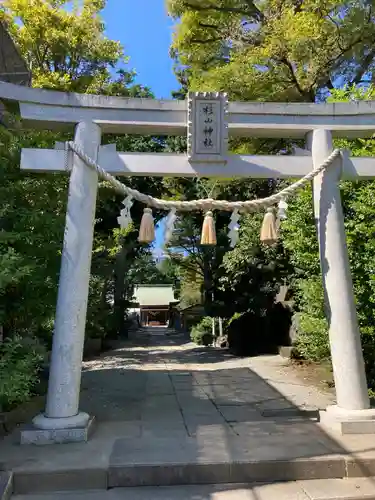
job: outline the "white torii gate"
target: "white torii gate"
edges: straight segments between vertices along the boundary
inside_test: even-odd
[[[132,176],[195,176],[275,178],[302,177],[323,162],[332,151],[332,137],[370,137],[375,131],[375,102],[324,104],[228,103],[222,94],[192,94],[187,101],[164,101],[62,93],[28,88],[0,82],[0,99],[18,102],[24,125],[57,130],[76,127],[74,140],[83,151],[113,175]],[[71,170],[68,203],[46,409],[45,413],[34,418],[34,429],[22,432],[21,443],[86,441],[93,418],[79,410],[81,370],[98,180],[96,172],[88,167],[73,153],[67,154],[62,145],[57,143],[55,150],[22,149],[21,170],[37,172],[49,172]],[[318,235],[337,403],[321,413],[321,420],[345,433],[375,433],[375,409],[370,408],[346,243],[343,214],[338,183],[340,179],[375,178],[374,158],[338,158],[328,170],[314,178],[314,206]],[[188,135],[189,150],[187,154],[117,153],[114,145],[100,146],[102,133],[127,134]],[[238,137],[306,138],[307,150],[296,150],[296,156],[269,156],[227,155],[226,144],[227,134]]]

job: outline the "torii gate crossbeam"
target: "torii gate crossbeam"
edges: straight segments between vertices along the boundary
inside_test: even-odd
[[[185,101],[126,98],[85,94],[66,93],[22,87],[0,81],[0,99],[18,102],[21,116],[25,125],[30,125],[35,128],[54,129],[73,129],[78,122],[91,121],[99,124],[103,133],[182,136],[186,135],[188,126],[187,113],[187,105]],[[237,137],[302,138],[312,129],[329,129],[336,137],[371,137],[375,129],[375,101],[359,101],[350,103],[327,103],[323,104],[297,103],[287,103],[237,102],[229,103],[228,112],[229,135]]]

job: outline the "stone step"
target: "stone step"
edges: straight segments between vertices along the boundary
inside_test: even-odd
[[[375,478],[361,478],[354,479],[312,480],[308,481],[246,485],[240,484],[233,484],[157,487],[117,488],[110,490],[89,490],[85,492],[68,492],[48,494],[28,495],[14,495],[11,500],[198,500],[326,500],[375,500]]]
[[[71,468],[63,467],[53,468],[46,464],[39,468],[31,469],[14,468],[13,473],[13,494],[30,494],[45,493],[57,491],[85,491],[95,489],[103,490],[114,488],[169,486],[204,484],[245,484],[281,481],[300,481],[338,479],[351,479],[374,476],[375,466],[375,460],[357,460],[352,457],[349,461],[342,456],[298,458],[286,460],[267,460],[240,462],[174,463],[137,463],[135,457],[133,463],[119,463],[113,455],[110,464],[90,468],[87,462]]]
[[[190,484],[243,483],[283,481],[340,478],[346,477],[344,461],[339,457],[312,457],[299,459],[281,460],[267,460],[236,462],[195,463],[185,464],[181,463],[160,465],[153,464],[140,466],[116,462],[116,457],[112,455],[112,464],[109,468],[108,479],[109,488],[148,486],[166,486]]]

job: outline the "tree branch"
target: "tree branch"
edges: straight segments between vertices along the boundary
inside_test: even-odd
[[[331,90],[335,88],[332,81],[331,77],[329,77],[325,85],[326,85],[329,90]]]
[[[332,65],[333,65],[333,63],[339,59],[344,55],[351,50],[359,43],[363,40],[363,36],[359,37],[347,46],[345,49],[343,48],[340,54],[334,58],[333,58],[328,61],[327,62],[327,66]]]
[[[202,22],[200,22],[198,23],[200,27],[210,29],[217,31],[219,30],[219,26]]]
[[[337,32],[337,39],[336,41],[338,46],[341,52],[342,51],[344,50],[340,43],[341,36],[339,24],[328,14],[327,15],[328,19],[334,24]]]
[[[254,0],[244,0],[250,11],[251,10],[257,17],[258,15],[258,20],[262,21],[264,20],[264,16],[262,11],[254,4]]]
[[[350,85],[355,85],[361,82],[363,75],[365,74],[373,60],[375,56],[375,46],[365,57],[362,62],[360,66],[357,70],[353,79],[351,80]]]
[[[213,38],[203,39],[195,39],[195,38],[190,40],[190,43],[197,44],[205,44],[214,43],[222,40],[221,37],[211,37]]]
[[[335,63],[348,52],[351,50],[359,43],[363,40],[363,37],[361,36],[348,45],[344,50],[344,47],[340,54],[326,62],[326,67],[334,67],[334,63]],[[359,83],[362,77],[364,72],[365,72],[372,61],[373,57],[375,57],[375,47],[368,55],[365,59],[370,56],[371,53],[373,53],[371,58],[363,72],[360,72],[360,68],[357,70],[356,75],[352,81],[352,83]],[[311,85],[311,89],[316,85],[323,73],[319,73],[314,80]],[[322,85],[327,85],[330,81],[332,86],[328,88],[334,88],[331,81],[331,78],[328,74],[326,82],[322,81]]]
[[[200,265],[198,269],[194,264],[195,263],[189,263],[188,261],[181,259],[174,257],[176,256],[171,256],[171,259],[175,261],[179,265],[185,269],[190,270],[195,272],[203,277],[204,277],[204,273]]]
[[[289,71],[291,78],[292,83],[296,86],[297,91],[302,95],[300,96],[306,97],[306,91],[303,90],[298,81],[291,63],[287,58],[286,56],[282,57],[283,58],[278,59],[278,61],[284,64],[289,70]]]
[[[184,2],[183,5],[184,8],[189,8],[201,12],[210,11],[214,11],[226,13],[235,13],[240,14],[246,16],[253,16],[260,20],[263,19],[263,13],[254,5],[252,1],[251,2],[247,1],[247,5],[249,5],[249,10],[252,10],[254,12],[250,12],[242,8],[237,7],[221,6],[211,4],[201,5],[197,3]]]

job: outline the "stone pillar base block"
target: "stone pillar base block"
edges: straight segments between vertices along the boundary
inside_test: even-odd
[[[89,418],[85,425],[73,427],[44,429],[38,428],[33,424],[21,430],[20,437],[20,445],[38,445],[61,444],[77,442],[87,442],[89,439],[95,427],[95,417],[89,417]]]
[[[279,346],[278,351],[280,356],[284,358],[291,359],[292,357],[293,352],[294,348],[293,346]]]
[[[336,405],[327,407],[325,411],[320,411],[320,422],[324,425],[337,431],[342,435],[351,434],[375,434],[375,408],[372,408],[360,410],[348,410],[341,408]]]
[[[37,415],[33,420],[33,424],[36,428],[44,430],[52,430],[74,428],[78,428],[85,427],[89,421],[90,417],[87,413],[83,412],[77,413],[79,414],[68,417],[55,418],[46,416],[44,413]]]

